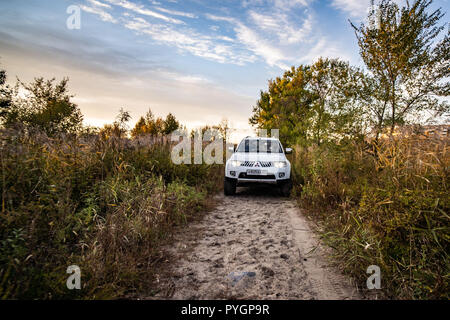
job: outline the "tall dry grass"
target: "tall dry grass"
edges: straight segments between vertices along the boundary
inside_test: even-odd
[[[320,148],[298,149],[294,157],[294,175],[298,183],[296,190],[300,204],[307,207],[310,216],[318,222],[323,240],[332,247],[336,263],[344,272],[353,276],[358,282],[362,290],[366,290],[366,270],[369,265],[379,265],[382,273],[382,290],[384,297],[400,299],[449,299],[449,257],[450,223],[449,171],[450,159],[448,138],[411,136],[384,139],[377,145],[365,142],[339,146],[324,146]]]
[[[221,184],[222,172],[220,165],[174,165],[170,159],[170,146],[166,139],[140,138],[136,140],[116,137],[105,138],[96,134],[85,134],[77,136],[61,135],[51,139],[41,132],[27,130],[4,130],[0,131],[1,199],[0,230],[0,299],[22,298],[37,299],[66,298],[111,298],[148,292],[151,288],[154,258],[160,244],[170,233],[173,226],[184,223],[208,204],[208,195],[216,191]],[[67,290],[66,285],[66,268],[73,264],[80,266],[82,274],[82,290]]]

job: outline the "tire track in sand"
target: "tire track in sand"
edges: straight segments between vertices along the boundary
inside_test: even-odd
[[[317,236],[311,231],[308,223],[292,200],[280,197],[275,189],[261,187],[252,189],[239,188],[236,196],[231,197],[217,196],[219,204],[200,221],[194,222],[175,235],[175,241],[163,249],[172,257],[166,265],[169,269],[165,276],[158,278],[162,293],[153,298],[186,299],[361,299],[355,288],[348,280],[327,265],[324,248],[318,244]],[[247,276],[233,285],[228,276],[231,272],[256,272],[252,278]]]

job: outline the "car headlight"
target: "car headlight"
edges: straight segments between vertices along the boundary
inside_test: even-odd
[[[234,160],[232,161],[231,162],[231,166],[235,167],[239,167],[241,165],[241,161]]]
[[[285,161],[275,161],[274,164],[275,167],[278,168],[282,168],[287,166],[287,162]]]

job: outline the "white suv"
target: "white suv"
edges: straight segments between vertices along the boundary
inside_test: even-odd
[[[293,149],[287,148],[284,150],[279,140],[275,138],[255,138],[247,137],[242,140],[233,154],[227,162],[225,168],[224,191],[224,195],[231,195],[235,194],[237,186],[247,186],[260,183],[278,185],[283,196],[289,196],[292,188],[291,177],[291,165],[285,155],[291,153]]]

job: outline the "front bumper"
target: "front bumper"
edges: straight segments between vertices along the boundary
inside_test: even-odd
[[[226,166],[226,170],[225,175],[227,178],[236,180],[237,184],[265,183],[272,184],[278,184],[285,181],[290,179],[290,165],[283,168],[277,168],[273,167],[261,168],[261,170],[265,174],[257,175],[251,174],[247,174],[247,170],[254,168],[242,167],[243,166],[236,167],[230,166]]]

